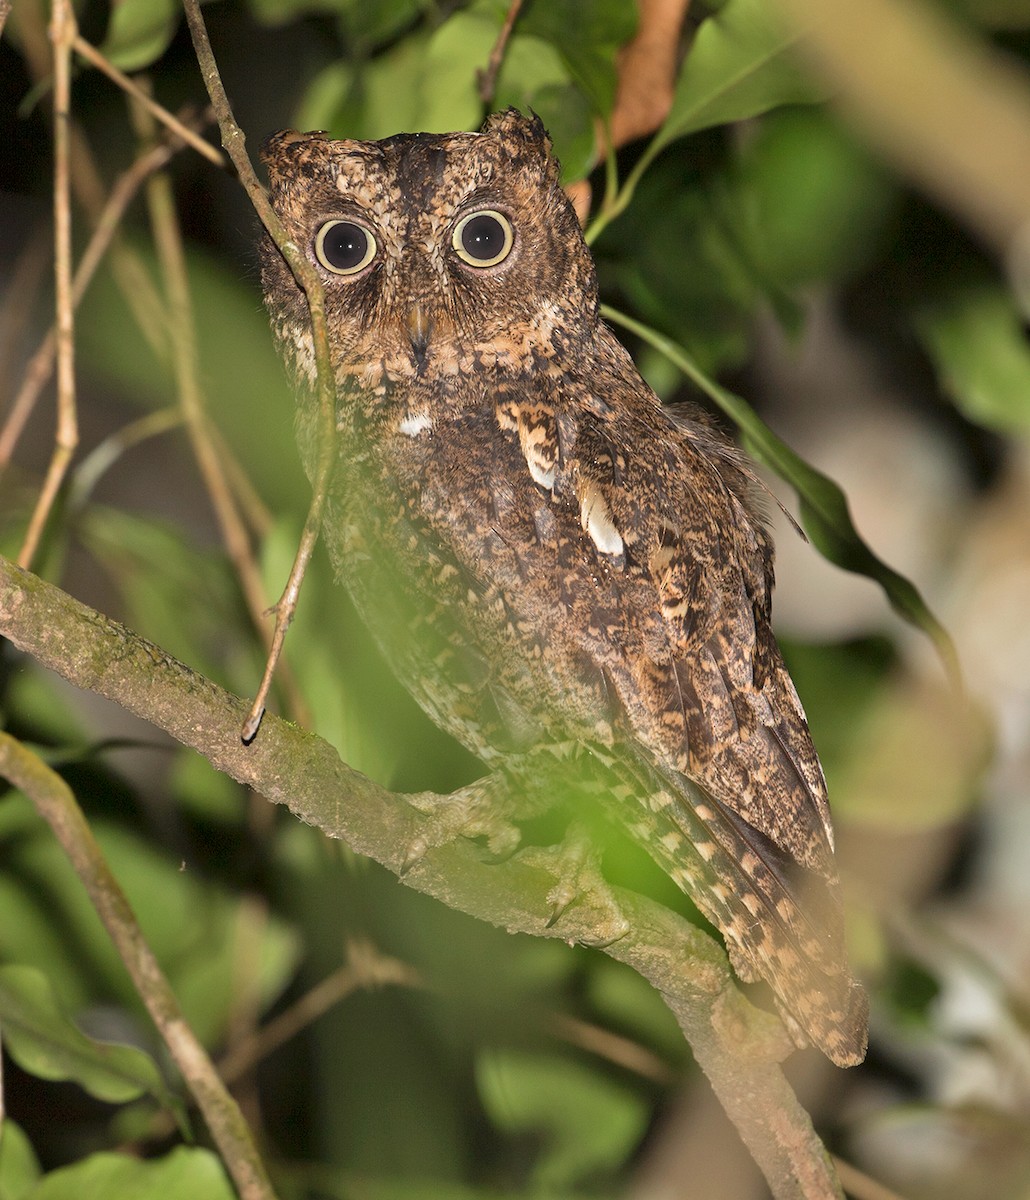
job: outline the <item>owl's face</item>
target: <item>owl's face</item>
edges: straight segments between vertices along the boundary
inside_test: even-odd
[[[306,251],[322,276],[334,363],[338,373],[397,379],[453,374],[473,365],[490,365],[529,354],[551,356],[557,346],[567,352],[570,330],[590,331],[596,323],[596,291],[593,267],[574,213],[558,182],[558,167],[541,123],[510,110],[490,118],[479,133],[399,135],[379,142],[331,141],[321,134],[279,133],[268,142],[262,154],[269,170],[272,201],[293,240]],[[308,371],[310,336],[305,300],[274,246],[268,246],[264,258],[264,287],[278,324],[280,339],[295,346],[294,363]]]

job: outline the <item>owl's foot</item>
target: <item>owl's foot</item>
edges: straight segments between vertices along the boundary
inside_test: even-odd
[[[626,936],[631,926],[623,913],[610,886],[601,873],[597,851],[586,830],[573,826],[562,844],[556,847],[532,847],[520,853],[520,860],[543,869],[559,880],[549,891],[546,898],[551,910],[545,928],[554,928],[573,905],[585,904],[598,913],[591,935],[577,939],[588,945],[604,948]]]
[[[518,827],[513,823],[514,805],[510,792],[496,776],[489,776],[448,795],[421,793],[406,796],[410,806],[419,814],[417,831],[406,849],[400,868],[401,877],[407,874],[429,850],[452,842],[460,837],[484,840],[489,851],[498,859],[509,857],[518,847],[521,837]]]

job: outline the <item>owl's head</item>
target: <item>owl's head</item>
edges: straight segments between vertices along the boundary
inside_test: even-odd
[[[559,169],[541,121],[511,110],[490,117],[479,133],[403,134],[377,142],[335,141],[320,133],[281,132],[270,139],[261,153],[269,172],[271,200],[291,239],[308,254],[322,276],[334,363],[338,371],[399,378],[454,373],[473,363],[482,366],[553,354],[575,336],[590,336],[598,320],[594,268],[573,210],[559,184]],[[263,283],[281,341],[296,348],[291,356],[303,373],[309,360],[309,322],[305,299],[271,241],[264,250]]]

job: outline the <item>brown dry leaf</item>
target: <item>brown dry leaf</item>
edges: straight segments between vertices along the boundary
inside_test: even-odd
[[[691,0],[638,0],[639,23],[636,35],[620,52],[618,61],[619,79],[616,102],[611,121],[611,137],[616,148],[653,132],[662,124],[671,107],[679,64],[680,32]]]

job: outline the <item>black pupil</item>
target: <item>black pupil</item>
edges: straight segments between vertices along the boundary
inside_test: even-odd
[[[505,240],[505,232],[501,224],[495,217],[485,214],[471,217],[461,229],[461,240],[464,250],[473,258],[483,261],[491,260],[501,253]]]
[[[368,236],[360,226],[349,222],[337,222],[328,229],[324,236],[322,246],[325,258],[331,265],[339,270],[353,269],[361,263],[367,252],[368,246]]]

